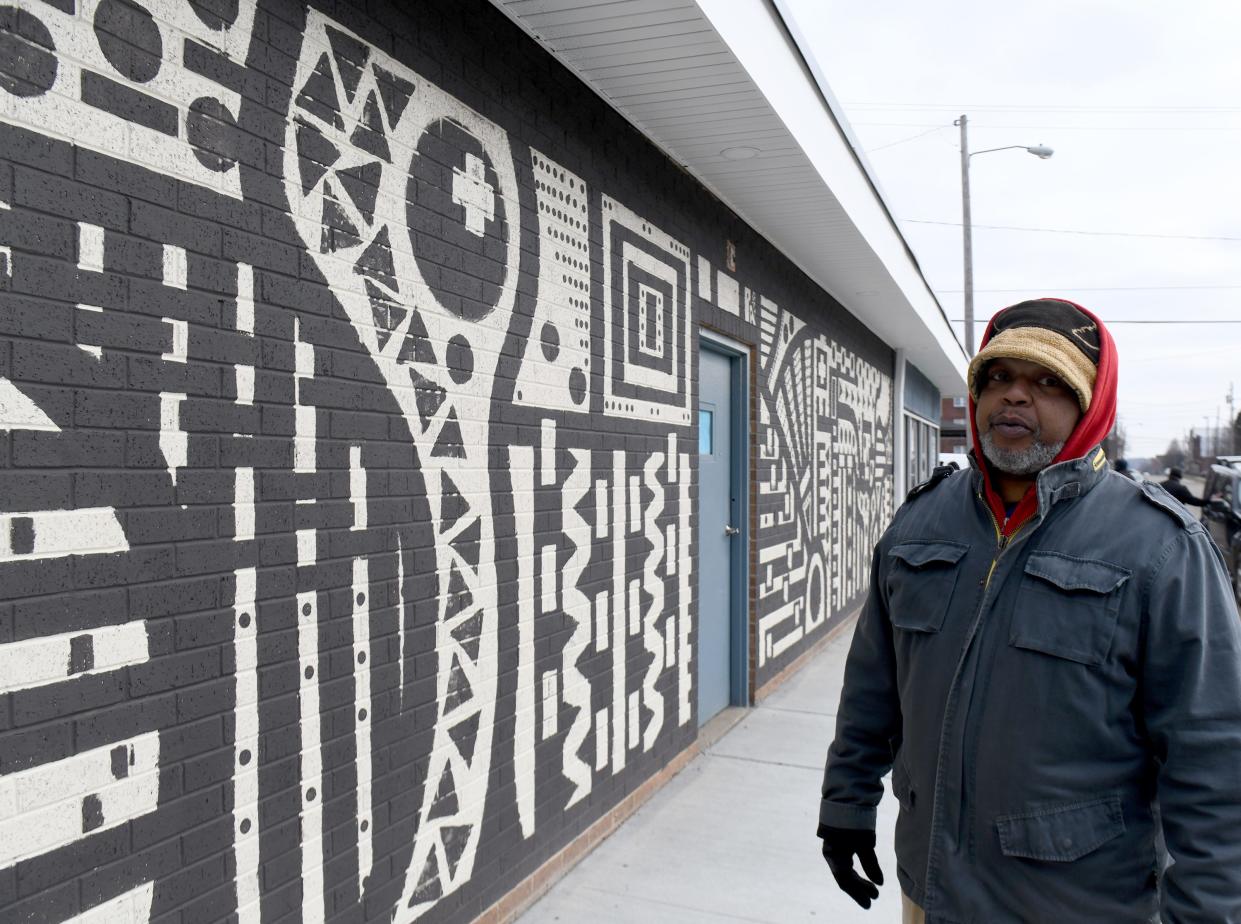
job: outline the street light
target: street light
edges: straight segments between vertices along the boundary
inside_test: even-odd
[[[973,271],[972,264],[972,233],[969,170],[970,158],[975,155],[1011,149],[1022,149],[1043,160],[1050,158],[1054,152],[1052,148],[1042,145],[1027,146],[1021,145],[1011,145],[971,152],[968,148],[967,127],[968,117],[963,115],[953,124],[960,127],[961,143],[962,204],[963,218],[964,278],[964,312],[966,352],[971,358],[974,354]]]

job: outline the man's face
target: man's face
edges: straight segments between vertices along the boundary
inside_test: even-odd
[[[1074,391],[1050,370],[1039,364],[1018,359],[998,358],[987,365],[976,405],[976,421],[984,454],[999,471],[1017,475],[1033,474],[1050,464],[1073,431],[1082,414]]]

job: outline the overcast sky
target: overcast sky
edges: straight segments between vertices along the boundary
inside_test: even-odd
[[[1228,416],[1226,393],[1234,382],[1241,412],[1241,43],[1241,3],[1236,0],[1047,0],[1024,4],[976,0],[882,0],[785,0],[845,113],[906,239],[950,319],[962,319],[961,204],[958,115],[969,115],[969,149],[1044,144],[1056,150],[1049,161],[1016,149],[975,156],[971,166],[976,316],[983,322],[1003,306],[1041,294],[1070,298],[1100,315],[1117,340],[1120,357],[1119,411],[1132,457],[1161,453],[1172,439]],[[1180,321],[1230,319],[1232,324],[1124,324],[1123,320]],[[1053,231],[989,230],[986,224]]]

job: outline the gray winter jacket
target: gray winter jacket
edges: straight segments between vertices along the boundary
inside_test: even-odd
[[[999,922],[1241,922],[1241,625],[1219,554],[1205,530],[1162,490],[1090,465],[1095,454],[1047,468],[1038,476],[1038,514],[1006,542],[981,496],[981,473],[961,471],[902,506],[875,551],[869,598],[856,628],[822,790],[821,824],[873,829],[886,771],[900,805],[895,837],[900,887],[937,922],[992,924]],[[1159,881],[1154,807],[1157,799],[1172,865]]]

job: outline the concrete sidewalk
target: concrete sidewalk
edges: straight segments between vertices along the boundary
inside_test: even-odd
[[[892,843],[897,803],[888,791],[879,809],[878,852],[885,879],[878,902],[865,912],[837,889],[828,872],[814,834],[824,757],[833,733],[845,659],[852,634],[851,626],[830,642],[811,662],[756,708],[736,711],[743,718],[712,744],[521,917],[520,924],[641,922],[687,924],[728,921],[771,922],[815,921],[830,924],[889,924],[900,921],[900,901]]]

